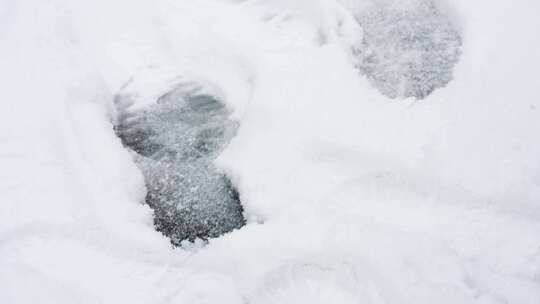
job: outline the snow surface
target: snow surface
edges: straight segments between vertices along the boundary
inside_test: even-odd
[[[224,104],[211,95],[200,93],[201,89],[194,85],[182,84],[159,98],[156,103],[141,110],[132,110],[136,97],[120,94],[115,97],[117,117],[114,129],[126,147],[133,151],[134,159],[143,174],[147,191],[145,201],[154,211],[154,221],[156,229],[171,239],[172,244],[179,245],[185,240],[214,238],[242,227],[245,223],[239,194],[225,174],[215,167],[215,160],[234,136],[239,123],[230,119],[230,113]]]
[[[76,1],[0,0],[0,194],[0,303],[521,303],[540,304],[540,77],[540,25],[538,1],[439,0],[436,4],[462,34],[462,53],[453,73],[453,80],[421,101],[388,99],[354,68],[353,46],[362,39],[362,30],[354,16],[372,1],[400,1],[405,6],[409,0],[183,0],[114,0]],[[237,185],[248,222],[245,227],[204,244],[198,241],[173,250],[166,238],[154,230],[151,209],[143,204],[145,193],[143,176],[112,128],[116,118],[113,97],[119,92],[137,95],[137,106],[145,107],[183,81],[201,83],[225,102],[241,127],[216,163]]]

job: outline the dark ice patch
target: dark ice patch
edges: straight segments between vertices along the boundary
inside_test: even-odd
[[[214,160],[234,135],[238,126],[237,122],[230,119],[230,113],[223,104],[213,96],[194,92],[187,93],[181,86],[159,98],[156,104],[139,111],[130,111],[129,96],[117,96],[116,101],[119,114],[115,130],[125,146],[136,152],[135,160],[144,175],[147,189],[146,203],[154,209],[154,222],[157,230],[169,237],[174,245],[178,245],[184,240],[189,240],[214,238],[238,228],[242,227],[245,223],[238,193],[228,178],[215,167]]]

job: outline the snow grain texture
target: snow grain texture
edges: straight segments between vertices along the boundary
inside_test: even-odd
[[[174,245],[180,245],[182,241],[187,240],[214,238],[238,228],[244,225],[242,209],[237,191],[226,176],[215,167],[214,160],[234,135],[238,126],[236,122],[229,119],[230,112],[213,96],[200,93],[202,89],[189,85],[180,85],[172,91],[161,96],[155,105],[139,111],[129,111],[133,102],[129,96],[118,95],[115,100],[119,113],[115,130],[127,148],[133,150],[135,161],[145,177],[147,191],[146,202],[154,211],[154,220],[157,230],[169,237]]]
[[[2,111],[1,128],[0,303],[119,303],[247,303],[306,302],[313,300],[377,303],[535,303],[540,302],[539,201],[540,196],[539,87],[536,67],[540,66],[537,3],[531,0],[505,1],[447,1],[462,36],[462,53],[451,82],[418,102],[389,100],[356,72],[350,49],[361,36],[354,18],[358,1],[247,1],[205,0],[183,1],[27,1],[0,1],[3,28],[0,37],[0,70]],[[145,106],[173,88],[176,81],[187,79],[218,88],[220,98],[241,123],[234,140],[216,159],[216,166],[227,173],[238,187],[248,218],[246,227],[208,242],[172,250],[166,239],[153,229],[151,210],[143,205],[145,192],[143,176],[112,130],[113,94],[131,77],[133,94]]]

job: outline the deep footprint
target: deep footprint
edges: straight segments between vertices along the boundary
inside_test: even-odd
[[[156,229],[169,237],[173,245],[180,245],[182,241],[189,240],[214,238],[243,226],[245,221],[238,193],[227,177],[214,166],[215,159],[234,135],[239,124],[229,118],[230,113],[222,103],[212,96],[195,92],[186,92],[185,88],[179,87],[158,99],[157,103],[143,110],[137,111],[128,110],[131,104],[129,96],[117,96],[116,101],[119,110],[118,121],[114,129],[125,146],[135,151],[135,161],[144,175],[147,189],[146,203],[154,209],[154,221]]]

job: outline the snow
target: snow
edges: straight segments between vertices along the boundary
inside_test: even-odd
[[[360,9],[373,2],[409,3],[404,0],[231,1],[227,0],[126,1],[0,0],[0,106],[0,194],[0,303],[520,303],[540,303],[540,81],[536,74],[540,66],[539,5],[533,0],[499,1],[437,1],[437,7],[452,21],[462,38],[461,53],[450,82],[421,100],[386,98],[356,68],[352,47],[362,39],[362,29],[354,17]],[[143,175],[112,129],[118,114],[113,102],[115,94],[135,96],[135,108],[146,109],[162,95],[183,83],[197,83],[226,104],[240,128],[215,163],[238,187],[248,225],[206,243],[197,241],[175,249],[153,226],[152,210],[143,203],[146,192]]]
[[[420,99],[426,97],[435,90],[448,84],[452,79],[453,66],[459,61],[461,39],[458,30],[431,0],[401,2],[395,1],[379,3],[378,1],[358,11],[355,16],[363,31],[362,42],[354,47],[355,55],[358,59],[357,65],[360,70],[381,93],[392,98],[400,98],[414,97]]]

